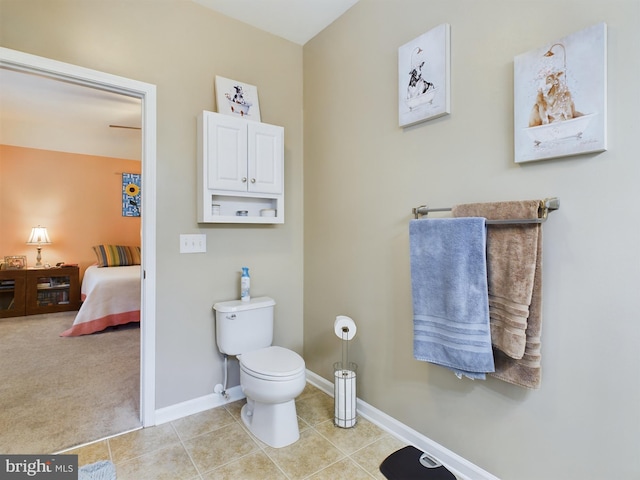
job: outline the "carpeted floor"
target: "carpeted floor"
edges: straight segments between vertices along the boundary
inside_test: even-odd
[[[67,338],[58,336],[71,325],[76,311],[55,314],[0,319],[0,454],[32,454],[53,453],[67,448],[139,427],[140,331],[136,323],[96,334]]]

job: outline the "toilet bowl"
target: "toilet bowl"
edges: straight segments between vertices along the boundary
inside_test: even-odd
[[[303,391],[306,383],[305,366],[304,360],[296,352],[277,346],[268,347],[238,355],[240,366],[240,386],[247,399],[247,404],[242,408],[241,418],[251,433],[269,446],[280,448],[291,444],[299,439],[299,431],[295,403],[294,399]]]
[[[235,355],[240,364],[240,386],[247,399],[247,404],[242,408],[241,417],[248,430],[261,441],[272,447],[281,448],[299,440],[299,432],[296,412],[295,399],[303,391],[306,382],[305,363],[302,357],[295,352],[279,346],[272,346],[275,302],[271,297],[257,297],[248,301],[234,300],[214,304],[216,327],[216,341],[220,351],[225,355]]]

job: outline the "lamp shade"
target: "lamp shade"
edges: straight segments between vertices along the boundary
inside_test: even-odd
[[[37,227],[33,227],[29,238],[26,244],[29,245],[44,245],[52,243],[48,235],[46,227],[42,227],[38,225]]]

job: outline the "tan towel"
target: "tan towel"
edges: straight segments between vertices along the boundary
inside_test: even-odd
[[[529,388],[538,388],[540,381],[540,359],[542,247],[541,224],[488,225],[487,248],[489,298],[492,341],[494,350],[496,372],[492,375],[505,381]],[[538,209],[544,206],[540,200],[457,205],[451,210],[455,217],[482,216],[491,220],[520,218],[525,219],[538,218]]]
[[[533,389],[539,388],[541,380],[541,356],[540,352],[541,340],[542,276],[542,230],[540,229],[538,240],[538,253],[536,263],[536,272],[534,281],[533,294],[529,310],[529,315],[526,332],[526,346],[522,359],[513,359],[494,348],[494,355],[495,371],[492,375],[504,381],[520,386]]]

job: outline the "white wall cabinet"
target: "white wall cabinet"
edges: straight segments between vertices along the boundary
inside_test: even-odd
[[[252,121],[207,111],[203,111],[198,117],[198,223],[284,223],[284,131],[283,127]],[[247,216],[239,216],[238,212],[247,211]]]

